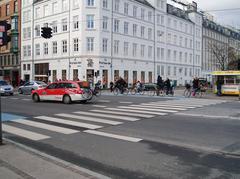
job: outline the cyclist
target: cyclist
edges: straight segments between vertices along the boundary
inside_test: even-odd
[[[169,78],[168,77],[164,83],[165,88],[166,86],[166,95],[168,95],[170,91],[171,85]]]
[[[159,75],[158,74],[157,83],[157,96],[159,96],[159,93],[162,93],[164,84],[163,83],[162,77]]]
[[[196,76],[193,81],[193,87],[192,85],[193,89],[193,96],[195,96],[196,92],[200,89],[199,80]]]
[[[122,78],[120,77],[115,83],[115,87],[119,89],[121,93],[122,95],[124,91],[124,86],[125,88],[127,84],[126,81]]]

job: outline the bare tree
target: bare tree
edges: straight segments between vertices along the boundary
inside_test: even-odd
[[[211,53],[212,51],[212,53],[216,59],[216,63],[218,64],[215,64],[220,66],[220,70],[225,70],[228,63],[228,59],[227,48],[225,44],[209,43],[209,49]]]

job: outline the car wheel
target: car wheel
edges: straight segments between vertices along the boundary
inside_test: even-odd
[[[23,94],[22,89],[18,89],[18,93],[21,94]]]
[[[64,95],[63,99],[63,103],[66,104],[70,104],[71,102],[71,97],[68,95]]]
[[[40,101],[39,96],[38,94],[34,94],[32,98],[34,102],[39,102]]]
[[[10,96],[13,96],[14,94],[15,93],[10,93]]]

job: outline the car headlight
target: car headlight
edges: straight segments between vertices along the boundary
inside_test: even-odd
[[[1,87],[0,86],[0,91],[4,91],[5,90]]]

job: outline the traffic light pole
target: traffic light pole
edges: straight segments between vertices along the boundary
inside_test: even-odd
[[[33,0],[32,7],[32,80],[35,80],[34,74],[35,76],[34,72],[35,74],[35,70],[34,66],[35,68],[34,63],[34,54],[35,50],[34,43],[35,30],[34,23],[34,17],[35,19],[34,15],[35,11],[34,13],[34,5],[35,1]]]

